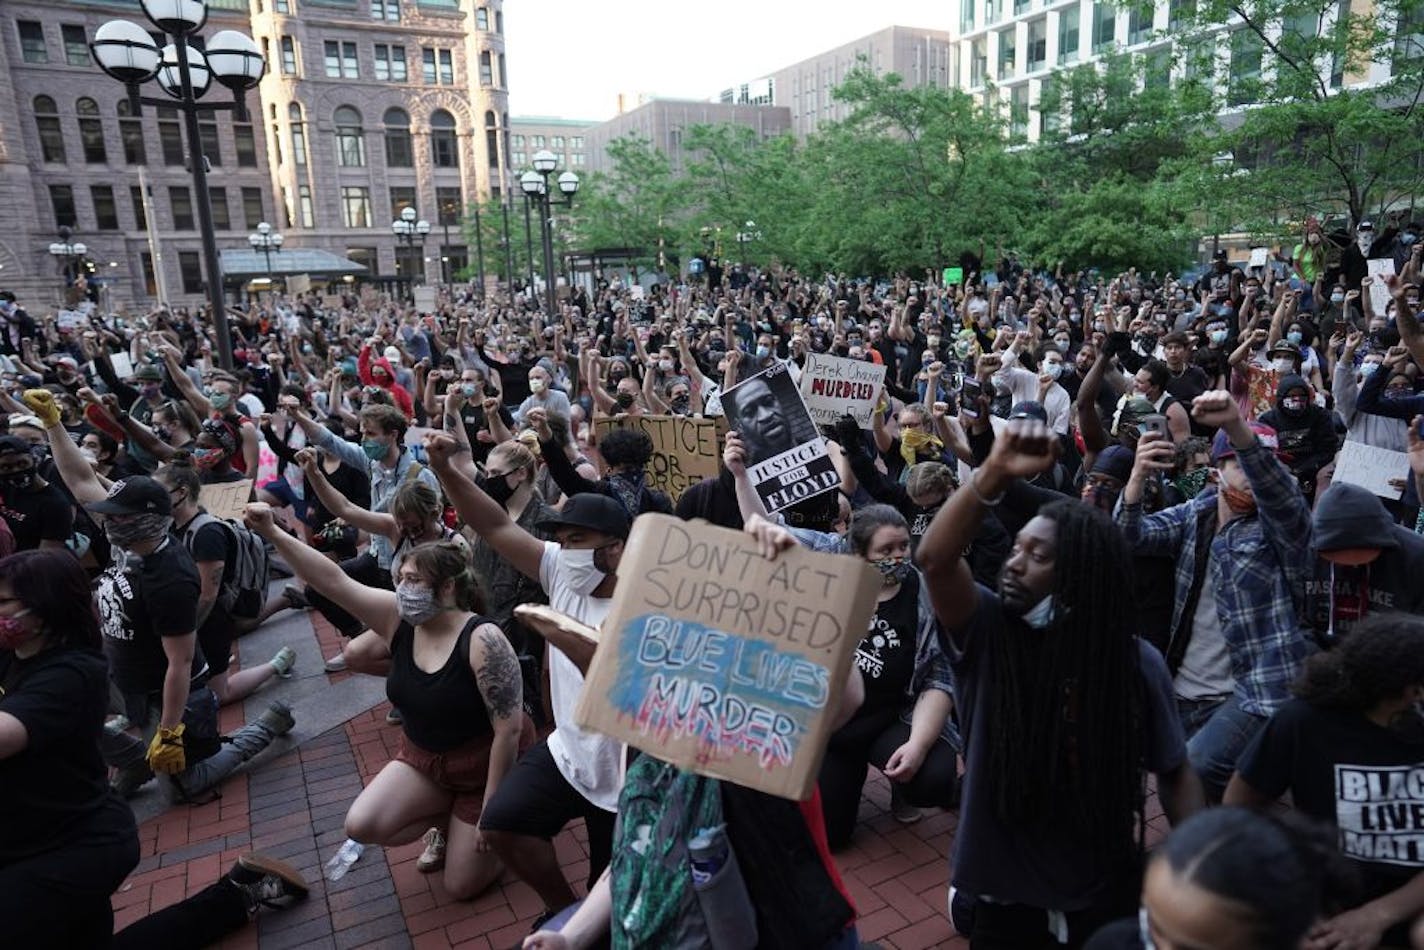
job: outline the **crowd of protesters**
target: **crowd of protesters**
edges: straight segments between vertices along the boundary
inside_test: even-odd
[[[869,281],[721,264],[648,288],[614,278],[546,300],[443,288],[431,313],[378,293],[278,295],[230,313],[234,368],[217,366],[215,329],[205,314],[170,309],[59,320],[0,293],[0,516],[0,911],[19,945],[61,945],[104,946],[113,927],[108,897],[138,861],[133,815],[121,801],[157,785],[177,802],[199,801],[296,723],[283,702],[223,737],[217,711],[292,673],[293,650],[234,669],[233,643],[283,611],[318,610],[346,640],[325,666],[384,678],[401,749],[349,807],[345,832],[363,845],[425,844],[418,863],[459,900],[477,896],[507,867],[544,902],[528,947],[725,946],[727,921],[702,910],[686,869],[688,838],[723,825],[747,893],[746,921],[757,946],[857,947],[856,911],[833,854],[853,841],[868,768],[889,778],[894,819],[913,824],[928,807],[959,811],[945,892],[954,922],[975,947],[1403,947],[1424,911],[1424,515],[1424,393],[1419,230],[1362,223],[1343,241],[1308,222],[1298,240],[1253,268],[1217,255],[1199,278],[1041,268],[965,254],[957,270]],[[797,544],[872,564],[884,578],[810,801],[796,803],[685,773],[574,723],[593,644],[524,628],[513,608],[539,602],[595,628],[610,610],[632,522],[654,511],[747,531],[768,558]],[[849,416],[821,432],[840,479],[836,489],[768,515],[747,473],[751,463],[800,439],[771,385],[731,398],[721,473],[668,498],[646,474],[654,444],[637,426],[598,431],[597,420],[645,415],[722,416],[724,392],[769,368],[797,375],[812,353],[883,365],[886,382],[867,429]],[[308,885],[292,867],[253,853],[213,887],[114,936],[125,947],[179,930],[198,947],[243,924],[260,905],[303,897]],[[566,879],[552,839],[579,818],[588,829],[588,879]],[[203,492],[248,479],[252,495],[240,521],[208,514]],[[1175,832],[1153,853],[1144,838],[1153,795]]]

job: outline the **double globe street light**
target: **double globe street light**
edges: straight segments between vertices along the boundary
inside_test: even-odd
[[[284,238],[282,234],[274,232],[270,223],[264,221],[258,224],[256,232],[249,234],[248,239],[250,247],[264,254],[269,293],[275,293],[273,277],[271,256],[274,251],[280,251]]]
[[[267,65],[256,43],[249,36],[233,30],[222,30],[208,39],[203,50],[189,44],[188,38],[206,24],[208,13],[206,0],[139,0],[144,15],[171,40],[161,50],[145,28],[130,20],[111,20],[98,28],[89,47],[103,72],[127,87],[130,115],[140,116],[142,104],[176,108],[183,113],[188,147],[188,162],[193,180],[204,256],[209,301],[217,334],[219,362],[225,368],[232,369],[232,342],[224,301],[223,284],[214,231],[205,157],[202,152],[197,114],[231,109],[240,122],[248,119],[244,93],[259,84]],[[233,102],[198,103],[215,81],[233,92]],[[140,97],[139,86],[156,78],[160,89],[174,101]]]
[[[84,243],[72,241],[73,231],[69,226],[60,226],[59,231],[60,241],[51,243],[48,248],[49,253],[57,259],[63,261],[66,288],[76,282],[81,273],[80,267],[89,250]]]
[[[532,158],[533,169],[524,173],[520,180],[521,189],[527,198],[539,202],[541,210],[541,229],[546,287],[545,292],[545,308],[551,323],[558,320],[557,306],[555,298],[555,284],[552,236],[553,232],[552,210],[555,205],[568,207],[572,205],[574,196],[580,188],[580,179],[573,171],[565,171],[557,177],[557,185],[563,197],[557,201],[551,200],[549,179],[558,166],[558,157],[546,148],[535,153]]]
[[[417,213],[413,207],[405,207],[400,213],[400,217],[392,222],[391,229],[396,238],[398,251],[402,242],[407,250],[407,261],[412,258],[410,251],[418,240],[422,248],[431,229],[430,223],[423,219],[417,220]],[[424,267],[422,259],[421,275],[423,280]],[[412,275],[412,287],[414,284],[414,275]]]

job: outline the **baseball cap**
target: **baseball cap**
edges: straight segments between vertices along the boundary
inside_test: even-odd
[[[540,521],[542,525],[553,529],[563,527],[578,527],[621,538],[627,537],[631,521],[621,505],[612,498],[601,494],[584,492],[575,494],[567,500],[562,510],[553,512]]]
[[[1046,424],[1048,420],[1045,407],[1037,401],[1026,400],[1013,405],[1008,418],[1012,420],[1017,419],[1035,419]]]
[[[111,487],[105,499],[85,506],[89,512],[100,514],[155,514],[168,515],[172,512],[171,498],[167,490],[156,480],[147,476],[132,476],[115,482]]]
[[[1218,249],[1213,255],[1213,260],[1220,261],[1226,261],[1228,258],[1228,252],[1224,249]]]
[[[1281,340],[1272,346],[1269,352],[1272,356],[1278,353],[1288,356],[1295,357],[1300,357],[1300,348],[1287,340]]]
[[[0,437],[0,456],[18,454],[30,456],[30,443],[17,436],[6,435]]]
[[[1213,440],[1211,456],[1213,463],[1218,463],[1224,459],[1236,457],[1237,451],[1231,443],[1226,431],[1222,430],[1217,432]],[[1278,450],[1278,437],[1275,429],[1262,423],[1253,421],[1248,424],[1262,446],[1273,453]]]
[[[1371,219],[1365,219],[1360,222],[1357,227],[1357,230],[1374,230],[1374,225]]]
[[[145,381],[161,381],[163,377],[161,372],[158,367],[152,364],[143,364],[135,369],[132,378],[136,380]]]

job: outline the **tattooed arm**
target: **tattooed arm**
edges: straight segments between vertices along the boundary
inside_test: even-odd
[[[484,806],[487,807],[501,781],[515,762],[519,752],[519,741],[524,721],[522,679],[518,660],[512,647],[498,626],[486,623],[476,629],[470,643],[470,663],[494,730],[484,795]],[[491,850],[481,834],[478,839],[477,850],[484,852]]]

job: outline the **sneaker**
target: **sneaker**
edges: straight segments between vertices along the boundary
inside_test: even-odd
[[[346,671],[347,665],[343,652],[338,654],[326,660],[324,666],[324,670],[329,673],[336,673]]]
[[[279,902],[289,902],[306,898],[309,890],[306,880],[294,867],[282,861],[256,853],[248,853],[240,856],[227,876],[228,880],[242,891],[247,900],[250,912],[261,906],[277,906]]]
[[[111,788],[123,799],[129,799],[142,787],[154,778],[154,773],[146,761],[117,769],[110,783]]]
[[[900,789],[892,783],[891,790],[891,812],[896,821],[902,824],[912,824],[919,821],[924,817],[921,809],[905,800]]]
[[[284,586],[282,596],[287,602],[290,608],[296,610],[308,609],[310,604],[303,590],[299,586],[289,584]]]
[[[404,720],[402,715],[397,708],[391,707],[385,717],[385,722],[389,725],[402,725]]]
[[[279,649],[269,662],[276,672],[277,676],[284,679],[290,678],[297,658],[295,651],[287,645]]]
[[[273,701],[256,721],[257,725],[263,726],[277,736],[283,736],[290,732],[296,723],[291,710],[287,705],[278,701]]]
[[[423,837],[424,849],[417,861],[417,870],[423,873],[430,873],[443,869],[445,862],[445,853],[446,843],[445,836],[439,828],[431,827]]]

